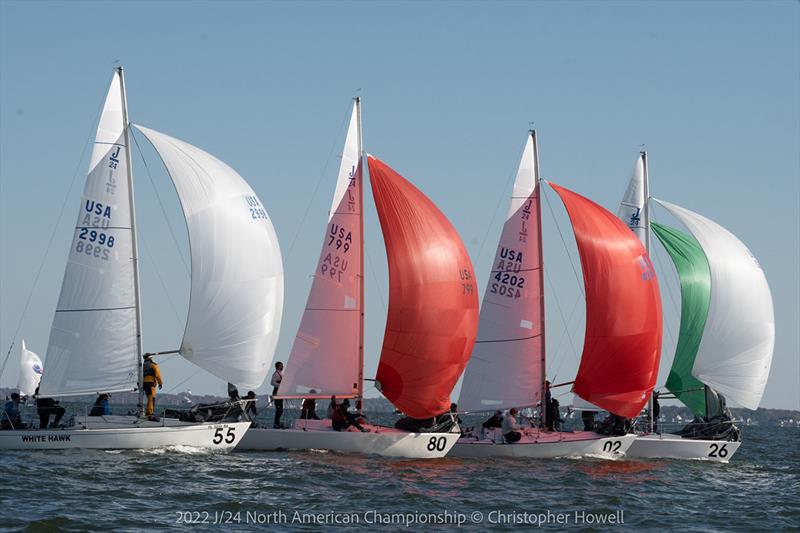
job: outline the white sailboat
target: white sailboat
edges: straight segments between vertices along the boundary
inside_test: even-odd
[[[469,356],[477,328],[477,299],[472,287],[472,265],[460,239],[448,221],[429,199],[385,164],[370,156],[367,165],[387,249],[390,289],[389,308],[383,348],[375,385],[399,410],[417,419],[428,419],[449,411],[449,396]],[[276,398],[292,399],[311,398],[322,400],[355,398],[357,407],[363,398],[364,322],[363,173],[365,164],[361,141],[360,100],[355,99],[324,241],[305,310]],[[444,425],[431,424],[425,431],[412,431],[363,423],[364,431],[334,431],[331,420],[298,420],[288,429],[251,428],[236,450],[317,449],[398,457],[429,458],[444,456],[459,436],[459,429],[448,414]]]
[[[194,146],[147,128],[138,127],[159,153],[176,188],[187,224],[191,251],[190,307],[179,354],[223,380],[255,388],[263,381],[276,344],[282,310],[283,278],[280,253],[274,229],[256,194],[240,175],[221,161]],[[96,138],[45,360],[47,367],[39,389],[42,397],[60,397],[142,390],[142,348],[136,232],[128,122],[122,67],[115,70],[98,126]],[[23,428],[0,432],[0,449],[125,448],[148,448],[177,445],[222,449],[234,448],[251,422],[211,423],[189,423],[165,417],[155,421],[139,416],[78,417],[73,426],[61,429],[38,430]]]
[[[623,417],[635,416],[655,383],[661,343],[660,302],[657,284],[642,246],[613,215],[589,200],[551,183],[562,198],[570,215],[580,253],[586,289],[587,328],[583,353],[573,391],[584,400]],[[460,411],[481,412],[545,405],[545,327],[540,185],[536,133],[531,131],[520,162],[506,219],[499,241],[481,311],[478,338],[466,371],[458,404]],[[629,434],[610,436],[590,431],[563,432],[544,429],[549,415],[543,407],[542,427],[520,428],[521,439],[513,443],[506,442],[501,429],[474,430],[458,440],[449,455],[459,457],[486,457],[505,456],[539,458],[571,456],[622,457],[635,438]],[[640,349],[644,356],[636,360]]]
[[[660,224],[651,223],[648,189],[647,154],[641,151],[619,214],[638,234],[649,245],[649,233],[652,229],[671,257],[679,275],[681,288],[681,322],[675,356],[666,387],[678,399],[693,411],[697,420],[676,434],[658,432],[651,419],[645,432],[638,437],[627,453],[631,457],[660,457],[728,462],[740,446],[740,433],[726,412],[724,397],[753,410],[757,408],[766,385],[774,348],[774,313],[771,295],[765,275],[755,258],[740,240],[718,224],[692,211],[664,201],[653,199],[688,228],[691,235]]]

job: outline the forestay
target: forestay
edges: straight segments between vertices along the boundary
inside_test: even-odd
[[[268,372],[277,341],[281,319],[284,287],[281,255],[277,238],[272,224],[258,197],[242,177],[226,164],[200,149],[170,136],[141,126],[137,126],[160,154],[176,188],[187,224],[191,251],[191,283],[189,313],[180,352],[184,357],[222,379],[247,389],[260,386]]]
[[[128,164],[126,156],[124,106],[120,75],[118,70],[114,75],[101,114],[63,281],[46,351],[47,371],[41,383],[41,395],[46,396],[62,396],[109,392],[133,391],[137,388],[139,359],[136,334],[136,297],[134,283],[133,249]]]
[[[767,381],[773,355],[775,332],[773,303],[766,278],[759,264],[745,245],[729,231],[707,218],[692,211],[665,201],[656,200],[686,226],[699,243],[707,259],[710,272],[711,293],[707,319],[691,373],[705,384],[750,410],[758,407]]]
[[[535,405],[540,401],[543,387],[544,317],[542,313],[543,290],[540,273],[542,267],[539,189],[537,183],[534,138],[529,136],[518,168],[510,205],[497,248],[492,269],[481,307],[477,339],[465,373],[458,404],[460,411],[482,411]]]

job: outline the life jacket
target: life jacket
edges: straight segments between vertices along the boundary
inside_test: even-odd
[[[144,362],[143,369],[143,377],[149,377],[156,378],[156,373],[153,367],[155,363],[148,359]]]

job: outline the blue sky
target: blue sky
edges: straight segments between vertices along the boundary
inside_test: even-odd
[[[191,142],[228,162],[252,184],[273,220],[281,242],[286,270],[286,304],[277,358],[285,360],[299,322],[321,242],[352,96],[362,95],[365,147],[406,176],[436,202],[459,230],[472,256],[482,292],[527,129],[532,121],[539,132],[542,175],[616,211],[641,144],[649,151],[652,194],[712,217],[742,239],[762,264],[772,289],[776,312],[776,352],[762,406],[800,409],[799,265],[800,218],[800,40],[797,2],[499,2],[495,3],[23,2],[2,1],[0,5],[0,343],[3,357],[18,330],[32,349],[44,355],[97,117],[116,59],[125,66],[131,120]],[[186,233],[175,194],[157,158],[140,138],[146,165],[133,152],[141,253],[145,350],[176,349],[183,332],[188,294]],[[549,370],[557,380],[573,379],[582,338],[583,303],[558,231],[574,249],[565,212],[551,191],[554,216],[545,208],[545,261],[552,285],[547,286]],[[366,199],[367,290],[366,375],[374,375],[385,319],[387,275],[380,231],[369,194]],[[176,357],[163,362],[168,389],[223,393],[225,384]],[[676,286],[666,255],[661,251],[666,323],[661,385],[665,379],[677,331]],[[17,380],[17,346],[0,384],[11,387]],[[661,210],[656,219],[676,224]]]

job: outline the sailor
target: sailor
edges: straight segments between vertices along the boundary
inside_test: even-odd
[[[270,384],[273,388],[273,397],[277,395],[280,384],[282,380],[282,372],[284,367],[283,362],[279,361],[275,363],[275,371],[272,376]],[[281,418],[283,413],[283,399],[273,399],[275,410],[274,425],[272,426],[276,429],[283,429],[284,427],[281,422]]]
[[[112,415],[111,410],[109,404],[109,400],[110,394],[104,393],[99,395],[94,404],[90,412],[89,411],[89,416],[99,416]]]
[[[653,412],[653,432],[658,434],[658,421],[660,413],[660,405],[658,399],[660,394],[656,391],[653,392],[653,406],[652,404]]]
[[[545,382],[545,393],[544,412],[546,416],[546,428],[551,431],[555,429],[555,423],[556,421],[553,416],[553,405],[551,391],[551,383],[548,379]]]
[[[11,399],[7,400],[4,406],[3,418],[0,427],[5,430],[8,429],[16,429],[21,428],[22,424],[19,408],[20,396],[17,392],[11,393]]]
[[[362,432],[368,432],[369,430],[361,426],[357,418],[352,414],[349,411],[350,404],[349,399],[344,399],[334,412],[332,419],[332,426],[335,431],[346,431],[351,425]]]
[[[40,420],[40,429],[47,429],[49,421],[50,415],[56,415],[52,425],[57,427],[65,413],[65,409],[57,404],[59,403],[51,398],[47,398],[39,397],[39,387],[37,387],[35,392],[37,409]]]
[[[337,401],[335,395],[332,395],[328,407],[327,406],[326,416],[328,419],[332,419],[336,410],[338,407]]]
[[[517,424],[516,417],[518,412],[516,408],[511,408],[506,416],[504,417],[502,427],[502,432],[505,439],[508,443],[518,442],[521,438],[521,434],[518,430],[519,428]]]
[[[311,419],[318,420],[319,418],[315,412],[316,408],[316,402],[315,398],[306,398],[303,402],[301,408],[300,419]],[[316,389],[312,389],[308,392],[311,394],[316,394]]]
[[[502,413],[498,410],[488,419],[482,423],[482,428],[487,429],[494,428],[498,428],[502,427],[503,419]]]
[[[158,365],[152,358],[152,354],[144,354],[143,375],[143,385],[144,391],[147,397],[147,405],[145,414],[149,418],[154,418],[155,402],[156,391],[155,388],[157,384],[159,390],[163,388],[163,382]]]
[[[249,391],[243,400],[247,401],[246,402],[245,412],[251,420],[255,420],[257,416],[256,399],[256,395],[254,391]]]

